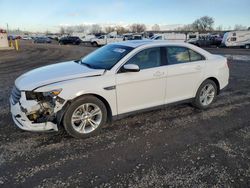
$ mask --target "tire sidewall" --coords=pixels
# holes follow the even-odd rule
[[[102,126],[106,123],[107,117],[107,111],[106,107],[102,101],[97,98],[93,96],[84,96],[82,97],[77,99],[71,103],[71,104],[66,111],[64,115],[63,122],[64,127],[68,134],[76,138],[85,138],[90,137],[95,135],[100,131]],[[102,112],[102,119],[100,124],[93,132],[85,134],[82,134],[78,132],[75,130],[74,129],[71,123],[71,119],[72,115],[76,109],[76,108],[85,103],[92,103],[98,106]]]
[[[91,44],[95,47],[97,47],[99,45],[95,42],[94,42]]]
[[[210,107],[210,106],[214,101],[218,92],[218,90],[217,86],[214,81],[210,80],[205,80],[200,86],[198,90],[197,91],[196,96],[194,102],[194,104],[197,108],[202,109],[206,109]],[[215,95],[211,103],[210,104],[205,106],[201,104],[200,99],[200,95],[201,91],[204,87],[204,86],[208,84],[212,84],[215,89]]]

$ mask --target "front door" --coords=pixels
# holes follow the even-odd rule
[[[129,60],[125,64],[135,64],[139,66],[140,70],[139,72],[125,72],[119,71],[116,75],[116,82],[117,102],[118,114],[120,114],[138,110],[160,105],[164,103],[166,87],[166,72],[162,68],[161,49],[160,47],[156,47],[143,50],[135,55]]]

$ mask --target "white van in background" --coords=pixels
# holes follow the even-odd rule
[[[186,40],[186,34],[180,33],[165,33],[161,34],[156,34],[150,39],[155,40],[166,40],[172,42],[185,42]]]
[[[244,48],[249,49],[250,47],[250,31],[232,31],[230,32],[226,32],[223,37],[222,44],[223,45],[227,47],[246,47]]]

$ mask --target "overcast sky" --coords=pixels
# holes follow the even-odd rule
[[[8,23],[11,29],[19,28],[23,30],[40,31],[44,31],[48,30],[53,31],[57,31],[60,25],[74,25],[88,23],[93,23],[104,24],[108,23],[127,24],[133,23],[156,24],[170,25],[173,24],[187,24],[191,23],[196,19],[207,14],[215,19],[215,26],[222,25],[226,29],[229,25],[233,28],[235,24],[241,24],[250,27],[250,0],[0,0],[0,27],[6,28],[6,23]]]

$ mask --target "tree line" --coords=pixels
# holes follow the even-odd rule
[[[244,26],[240,24],[236,24],[233,29],[231,26],[226,27],[228,28],[224,28],[222,27],[224,26],[220,25],[215,28],[214,29],[214,25],[215,21],[214,18],[207,16],[203,16],[203,17],[196,19],[193,23],[185,25],[182,27],[177,28],[177,30],[184,31],[194,31],[201,32],[212,31],[217,30],[215,31],[232,30],[250,30],[250,27]]]
[[[146,25],[144,24],[136,23],[134,24],[133,24],[128,28],[121,26],[114,26],[100,27],[102,26],[98,24],[88,25],[70,26],[64,26],[66,27],[61,26],[60,29],[60,34],[71,34],[74,32],[84,32],[88,31],[90,33],[94,34],[106,32],[104,33],[110,33],[115,31],[119,34],[122,34],[130,32],[136,33],[140,33],[146,31]]]
[[[82,25],[74,26],[60,27],[60,34],[71,34],[74,32],[84,32],[88,31],[90,33],[94,34],[106,32],[104,33],[110,33],[114,31],[115,31],[119,34],[122,34],[130,32],[135,33],[140,33],[146,31],[147,29],[145,24],[135,23],[128,27],[118,26],[112,26],[102,27],[102,26],[98,24],[88,25]],[[214,18],[208,16],[204,16],[195,20],[193,23],[185,25],[181,27],[176,28],[175,30],[180,31],[191,31],[204,32],[216,30],[217,31],[222,31],[224,26],[220,25],[215,28],[214,29],[214,25],[215,21]],[[233,29],[229,26],[226,30],[250,30],[250,27],[246,28],[248,27],[238,24],[236,24]],[[151,29],[153,31],[160,31],[161,27],[157,24],[154,24]]]

